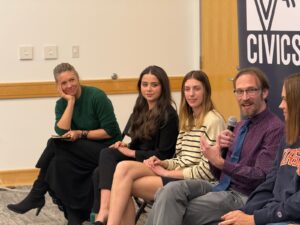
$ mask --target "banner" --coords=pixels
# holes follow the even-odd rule
[[[238,6],[239,43],[239,54],[240,68],[254,66],[263,70],[266,74],[270,82],[270,93],[268,99],[268,104],[271,110],[281,118],[283,118],[282,112],[278,107],[280,103],[283,80],[286,76],[293,73],[300,72],[300,0],[237,0]]]

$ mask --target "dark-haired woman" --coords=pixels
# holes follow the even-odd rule
[[[178,135],[178,118],[176,110],[172,106],[172,102],[169,80],[165,71],[161,68],[157,66],[149,66],[141,74],[137,85],[139,93],[129,122],[130,124],[129,134],[131,141],[129,145],[122,142],[116,142],[111,148],[103,149],[100,154],[99,167],[98,187],[100,191],[100,210],[97,215],[95,224],[100,224],[106,221],[108,215],[111,189],[114,172],[118,163],[125,160],[131,160],[142,161],[152,156],[155,156],[162,160],[170,158],[174,155],[177,135]]]

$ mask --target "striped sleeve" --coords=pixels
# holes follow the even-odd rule
[[[213,146],[216,142],[217,137],[220,132],[225,129],[225,123],[221,115],[215,111],[210,111],[206,116],[204,120],[204,127],[206,128],[204,133],[203,134],[207,141]],[[200,152],[201,156],[199,163],[190,167],[185,168],[183,169],[183,173],[184,179],[202,179],[210,181],[215,180],[215,179],[210,170],[209,164],[207,159],[204,157],[202,153],[201,154]]]
[[[201,158],[200,150],[199,137],[203,131],[202,127],[199,129],[194,128],[190,131],[180,131],[177,141],[176,148],[176,157],[172,159],[166,160],[168,162],[168,166],[167,169],[170,170],[175,170],[180,169],[194,165],[199,163],[199,162]]]

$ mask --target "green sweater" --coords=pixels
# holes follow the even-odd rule
[[[94,87],[85,86],[81,86],[82,90],[81,96],[76,100],[74,107],[72,120],[71,125],[71,130],[88,130],[103,129],[112,137],[109,141],[108,139],[98,140],[100,142],[104,142],[108,141],[108,144],[111,144],[121,139],[121,133],[119,128],[111,101],[109,99],[103,91]],[[61,129],[56,125],[61,118],[67,106],[67,102],[64,98],[60,98],[56,103],[55,112],[56,115],[55,130],[57,134],[62,135],[68,131],[68,130]]]

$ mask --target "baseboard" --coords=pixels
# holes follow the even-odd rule
[[[0,187],[11,187],[27,185],[31,185],[36,178],[38,174],[39,170],[35,168],[31,169],[26,169],[14,170],[10,170],[0,171]]]

